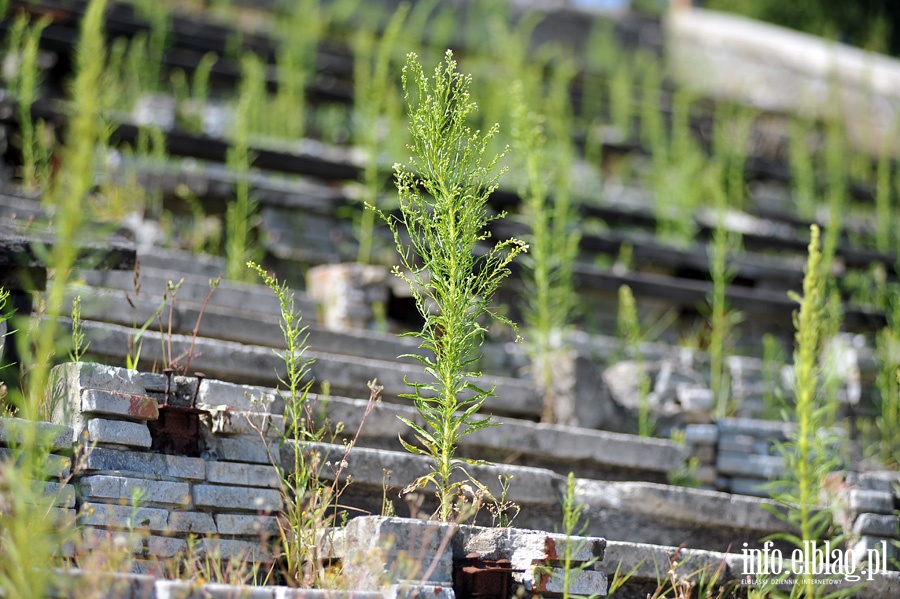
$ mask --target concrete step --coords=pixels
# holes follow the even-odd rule
[[[286,374],[284,362],[268,347],[204,338],[193,340],[185,335],[172,334],[171,338],[172,356],[182,356],[182,365],[192,345],[195,358],[191,361],[192,371],[203,371],[207,376],[233,382],[271,386],[275,386]],[[384,397],[393,401],[400,401],[399,395],[410,391],[406,382],[427,382],[419,365],[405,364],[387,360],[355,357],[309,350],[304,353],[304,359],[311,360],[309,376],[319,386],[327,383],[333,392],[351,396],[368,396],[367,382],[376,378],[384,387]],[[494,387],[496,395],[485,402],[485,409],[493,413],[536,420],[542,408],[542,400],[530,381],[486,375],[476,381],[487,389]],[[128,354],[128,340],[134,333],[131,327],[91,321],[84,321],[86,338],[91,342],[90,353],[121,365]],[[163,343],[169,345],[169,336],[148,329],[142,336],[141,364],[150,370],[155,363],[160,370],[163,357]]]

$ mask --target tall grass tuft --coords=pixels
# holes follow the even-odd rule
[[[471,380],[479,374],[468,371],[477,359],[476,349],[483,342],[485,317],[515,326],[490,305],[491,297],[509,273],[509,263],[528,247],[516,238],[498,242],[481,254],[477,247],[489,238],[486,227],[495,217],[488,216],[486,205],[500,175],[494,172],[500,156],[485,156],[487,145],[498,129],[496,125],[484,134],[470,129],[466,123],[477,107],[469,95],[471,77],[459,73],[451,52],[446,53],[445,61],[436,67],[432,78],[427,77],[415,53],[409,53],[402,78],[410,123],[412,166],[395,165],[395,177],[400,199],[400,216],[382,214],[392,230],[401,263],[393,272],[408,284],[424,322],[422,332],[412,333],[433,356],[411,356],[422,363],[432,382],[412,384],[413,392],[409,394],[424,422],[423,426],[406,419],[402,420],[413,429],[421,447],[402,442],[409,452],[430,457],[433,471],[417,479],[407,489],[421,488],[431,483],[437,488],[441,520],[450,521],[462,483],[453,481],[451,476],[469,462],[454,456],[460,437],[492,425],[490,417],[477,418],[479,410],[493,391],[480,388]]]

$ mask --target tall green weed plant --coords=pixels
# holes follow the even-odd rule
[[[523,212],[529,230],[529,254],[522,259],[525,306],[524,316],[529,338],[527,345],[533,367],[532,376],[544,395],[543,422],[556,422],[556,409],[554,395],[553,366],[555,354],[561,349],[561,341],[576,306],[577,299],[573,286],[573,271],[581,237],[574,225],[577,216],[569,195],[569,177],[571,162],[569,119],[564,116],[557,116],[565,122],[556,136],[566,138],[555,145],[559,150],[554,152],[548,143],[541,118],[527,106],[522,83],[518,82],[513,88],[512,136],[518,168],[524,173],[525,181],[519,191],[524,201]],[[555,106],[560,113],[565,114],[564,106]],[[565,80],[560,87],[566,89]]]
[[[226,278],[238,281],[248,281],[248,270],[244,267],[247,261],[257,258],[252,236],[257,204],[251,193],[249,179],[250,175],[251,153],[249,143],[251,132],[251,121],[258,118],[260,92],[256,89],[259,84],[261,66],[257,57],[248,54],[243,63],[243,77],[236,112],[232,144],[227,153],[226,163],[230,171],[236,176],[234,200],[227,206],[225,220],[225,246]]]
[[[47,285],[40,316],[27,325],[28,335],[20,335],[19,350],[25,373],[21,390],[13,390],[10,395],[20,417],[33,422],[49,412],[45,397],[50,370],[61,339],[60,323],[66,298],[66,287],[72,275],[86,215],[85,204],[92,189],[96,145],[101,136],[100,107],[100,83],[106,60],[106,48],[103,29],[104,0],[91,0],[82,21],[75,63],[75,78],[72,85],[73,108],[66,137],[68,141],[61,153],[61,165],[55,184],[45,197],[45,203],[54,210],[54,245],[43,252],[44,262],[55,273]],[[51,508],[56,499],[52,493],[44,493],[41,482],[46,471],[50,442],[39,434],[34,426],[23,424],[13,438],[19,439],[13,448],[13,461],[4,464],[0,478],[0,495],[4,504],[0,512],[0,594],[9,597],[45,597],[53,580],[43,573],[68,536],[72,524],[55,515]]]
[[[822,252],[818,226],[812,225],[802,296],[792,295],[801,305],[795,317],[794,385],[795,405],[793,414],[784,411],[784,418],[793,422],[793,431],[790,439],[779,447],[785,461],[786,480],[777,482],[772,488],[774,497],[786,508],[785,512],[776,511],[797,531],[773,535],[802,549],[805,542],[826,540],[830,535],[832,515],[827,507],[821,506],[820,492],[826,475],[839,466],[839,459],[833,452],[833,440],[829,438],[825,424],[829,408],[823,397],[820,386],[821,375],[819,358],[821,347],[826,296],[826,282],[822,275]],[[815,597],[822,585],[812,584],[812,564],[804,564],[803,583],[796,586],[801,594],[809,599]]]
[[[409,11],[409,4],[402,3],[391,18],[382,35],[378,37],[372,31],[360,30],[355,39],[354,82],[354,136],[356,141],[365,151],[365,161],[363,171],[363,203],[381,208],[380,196],[382,180],[379,170],[379,157],[387,128],[394,123],[394,107],[390,69],[393,49],[404,27]],[[363,210],[360,214],[357,226],[358,250],[357,261],[366,264],[371,263],[374,242],[375,212],[371,210]]]
[[[483,340],[485,318],[515,325],[490,305],[491,297],[509,273],[509,263],[528,248],[523,242],[513,239],[497,242],[482,253],[480,245],[490,239],[486,227],[497,218],[487,215],[487,200],[498,184],[495,168],[500,157],[486,155],[487,145],[498,129],[496,125],[486,133],[471,130],[466,123],[476,108],[469,92],[471,77],[460,73],[450,51],[431,77],[426,75],[415,53],[408,54],[402,77],[410,124],[412,158],[410,167],[395,164],[395,177],[400,199],[400,215],[383,215],[393,233],[401,264],[393,272],[408,284],[424,323],[422,331],[414,334],[431,356],[410,356],[422,363],[431,382],[411,383],[413,390],[409,395],[424,421],[422,425],[403,419],[413,430],[420,446],[402,442],[408,451],[432,459],[432,471],[410,484],[408,490],[435,485],[440,503],[439,518],[449,522],[463,484],[452,476],[470,462],[455,456],[460,437],[492,425],[490,417],[479,417],[479,411],[493,391],[480,388],[472,381],[478,374],[469,370],[477,359],[476,350]]]
[[[46,146],[44,122],[35,122],[31,113],[33,103],[38,99],[40,76],[38,63],[40,39],[43,32],[50,21],[45,18],[30,26],[27,16],[18,16],[13,25],[13,30],[10,34],[11,45],[21,39],[17,69],[11,87],[16,97],[20,130],[20,147],[22,155],[22,163],[21,180],[26,189],[34,191],[46,187],[49,179],[50,151]],[[12,46],[9,51],[16,50]]]

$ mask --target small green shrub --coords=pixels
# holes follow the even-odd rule
[[[430,482],[436,486],[440,503],[440,519],[449,522],[462,483],[451,480],[456,470],[465,470],[466,460],[454,457],[460,437],[492,425],[490,418],[475,418],[491,391],[477,387],[471,380],[476,374],[468,371],[486,329],[480,320],[487,318],[515,326],[490,306],[491,297],[509,273],[508,264],[528,247],[516,238],[498,242],[485,253],[478,253],[478,244],[488,239],[486,225],[496,217],[488,217],[486,205],[500,175],[492,173],[500,156],[486,159],[486,146],[497,131],[496,125],[485,134],[470,129],[466,123],[476,106],[469,96],[471,77],[459,73],[449,50],[443,63],[437,66],[431,79],[426,75],[414,52],[408,55],[402,78],[410,122],[412,168],[395,165],[395,177],[400,199],[400,216],[382,214],[393,233],[401,264],[393,272],[408,284],[424,322],[423,330],[415,334],[432,356],[412,356],[423,364],[431,383],[412,383],[413,392],[409,394],[425,423],[421,426],[405,418],[404,422],[414,430],[421,448],[404,442],[406,450],[433,459],[433,471],[413,482],[407,489],[422,488]]]

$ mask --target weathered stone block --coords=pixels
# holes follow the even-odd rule
[[[894,493],[897,486],[900,485],[900,473],[891,471],[883,471],[879,472],[869,472],[859,474],[857,485],[861,488],[872,490]]]
[[[8,447],[20,445],[24,442],[29,441],[45,444],[51,452],[60,451],[70,451],[72,446],[73,432],[71,427],[43,422],[37,422],[16,418],[0,418],[0,445]]]
[[[97,363],[71,362],[56,366],[50,374],[56,384],[69,384],[69,389],[76,390],[80,393],[82,389],[99,389],[126,394],[146,395],[141,381],[140,374],[136,371]]]
[[[146,425],[139,423],[95,418],[88,421],[86,425],[87,440],[92,443],[110,444],[149,449],[153,441]]]
[[[709,464],[715,462],[716,454],[716,450],[714,446],[706,445],[694,445],[691,450],[692,456],[696,458],[699,462]]]
[[[74,508],[76,498],[75,487],[69,483],[64,485],[54,482],[47,482],[43,483],[38,483],[39,492],[46,497],[50,497],[52,503],[55,507],[68,508]]]
[[[855,536],[875,536],[889,538],[897,538],[900,534],[900,519],[896,516],[891,515],[871,514],[865,513],[859,515],[853,525],[852,531]]]
[[[718,472],[714,466],[708,465],[700,465],[694,473],[694,477],[700,484],[707,485],[715,485],[718,474]]]
[[[48,478],[65,479],[71,474],[71,461],[68,457],[50,454],[39,465],[39,474]],[[15,454],[14,451],[6,448],[0,448],[0,461],[9,461],[13,459]]]
[[[156,582],[154,597],[158,599],[273,599],[276,590],[269,588],[236,586],[217,583],[200,584],[195,582],[183,581],[160,580]]]
[[[187,551],[187,544],[185,540],[173,537],[155,536],[150,536],[146,542],[146,552],[148,555],[160,558],[170,558]]]
[[[723,438],[738,435],[746,435],[754,437],[779,441],[784,441],[788,439],[791,429],[789,424],[779,422],[745,418],[725,418],[717,421],[720,433]]]
[[[72,508],[52,507],[47,511],[48,518],[60,528],[73,527],[76,523],[76,510]]]
[[[85,471],[113,471],[117,473],[138,473],[142,475],[151,475],[156,478],[166,477],[201,481],[205,479],[206,469],[206,462],[199,458],[137,452],[97,447],[87,449],[82,462]]]
[[[352,519],[345,528],[345,570],[348,574],[348,585],[351,590],[367,590],[378,589],[390,581],[421,581],[431,585],[452,585],[452,556],[451,542],[456,529],[455,525],[428,521],[366,516]],[[428,579],[422,580],[427,571]]]
[[[284,410],[283,400],[277,395],[264,389],[247,385],[241,385],[210,379],[206,379],[201,382],[196,404],[211,408],[226,406],[235,412],[266,413],[281,414]]]
[[[384,599],[455,599],[456,596],[452,587],[432,584],[425,585],[414,583],[389,585],[380,596]],[[356,598],[359,594],[353,593],[352,597]]]
[[[754,437],[747,435],[737,435],[722,438],[718,445],[718,450],[725,452],[750,454],[757,453],[755,450],[756,440]]]
[[[371,266],[354,263],[326,264],[312,268],[307,271],[307,287],[310,297],[318,303],[322,324],[328,329],[335,330],[364,329],[369,327],[373,318],[372,304],[378,302],[384,304],[388,299],[390,274],[387,268],[380,266]]]
[[[104,390],[92,389],[86,389],[82,391],[81,410],[85,414],[113,416],[141,421],[156,420],[158,416],[158,404],[154,399],[144,395],[118,393]]]
[[[271,551],[259,541],[248,541],[205,537],[201,541],[201,546],[203,551],[207,554],[224,559],[233,560],[258,562],[272,559]]]
[[[119,476],[101,475],[91,475],[83,478],[79,483],[81,494],[85,499],[116,500],[130,501],[136,497],[142,504],[182,506],[189,505],[191,498],[190,485],[182,482],[174,482],[156,481]]]
[[[259,436],[259,431],[263,432],[266,438],[275,439],[280,438],[284,433],[284,419],[282,415],[264,412],[237,412],[230,409],[216,409],[210,411],[208,415],[202,416],[213,434],[218,435],[241,436]]]
[[[193,487],[193,496],[194,504],[198,507],[241,510],[266,513],[281,509],[282,501],[281,494],[277,491],[266,489],[243,487],[212,485],[198,484]]]
[[[779,456],[768,456],[719,451],[716,464],[719,471],[725,474],[770,480],[783,476],[784,470],[784,459]]]
[[[272,465],[255,465],[232,462],[206,462],[206,479],[210,482],[215,483],[253,487],[280,488],[280,475]]]
[[[79,512],[79,517],[82,524],[91,526],[128,529],[146,528],[155,531],[162,531],[166,530],[169,512],[164,509],[88,502],[84,502]]]
[[[770,497],[768,481],[757,479],[759,478],[731,477],[729,485],[730,491],[733,493],[758,497]]]
[[[263,464],[271,464],[267,446],[259,436],[250,435],[230,437],[208,434],[204,434],[203,441],[206,447],[205,456],[211,460],[215,460]],[[279,460],[279,450],[276,443],[270,442],[272,454],[271,459]]]
[[[276,518],[268,516],[230,514],[217,514],[215,517],[216,524],[219,534],[224,535],[231,535],[244,536],[264,534],[271,536],[278,534],[279,528]]]
[[[688,444],[706,444],[713,445],[717,443],[719,439],[719,428],[714,424],[695,424],[686,426],[684,430],[685,440]]]
[[[881,570],[887,569],[893,560],[900,559],[900,549],[893,545],[892,540],[883,537],[866,535],[860,538],[853,546],[853,554],[855,559],[858,564],[867,564],[872,567]]]
[[[99,389],[110,392],[142,396],[146,395],[138,372],[94,363],[67,363],[55,367],[51,372],[49,387],[51,419],[54,423],[73,427],[73,440],[77,441],[82,429],[83,419],[81,412],[81,396],[83,389]]]
[[[203,599],[274,599],[275,595],[275,589],[257,586],[238,586],[219,583],[208,583],[202,586],[202,595]]]
[[[142,553],[144,548],[144,535],[123,530],[112,530],[90,526],[85,526],[81,528],[84,549],[93,550],[105,550],[109,551],[112,547],[119,548],[127,548],[131,553],[138,554]]]
[[[454,544],[454,554],[465,555],[473,552],[477,553],[484,559],[494,560],[501,559],[509,559],[514,563],[513,567],[522,567],[526,564],[558,562],[563,559],[568,550],[572,563],[593,562],[592,568],[599,568],[604,556],[606,540],[596,537],[567,537],[560,534],[510,528],[489,528],[464,526],[460,528],[460,532]],[[523,566],[515,566],[516,562]]]
[[[521,576],[521,582],[526,591],[534,593],[545,593],[562,594],[565,589],[565,570],[557,567],[548,569],[538,566],[530,566]],[[568,593],[578,596],[594,596],[605,597],[607,592],[607,574],[603,572],[586,570],[570,575]],[[514,579],[518,576],[514,574]]]
[[[175,511],[170,512],[167,524],[167,531],[174,533],[191,533],[199,535],[214,534],[218,532],[216,525],[211,514],[203,512],[188,512]]]
[[[851,513],[856,514],[868,513],[893,515],[894,509],[894,499],[893,494],[889,492],[860,489],[851,489],[849,493],[849,506]]]

